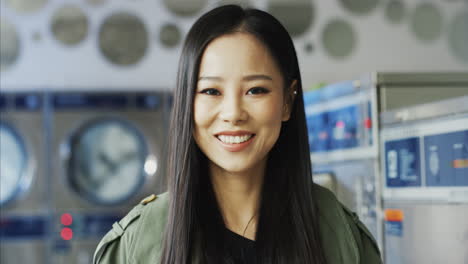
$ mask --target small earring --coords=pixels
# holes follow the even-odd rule
[[[297,91],[296,90],[292,93],[295,95],[297,95]]]

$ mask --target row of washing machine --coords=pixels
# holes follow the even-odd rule
[[[468,262],[468,73],[446,73],[373,73],[356,80],[329,85],[317,91],[306,93],[304,98],[313,168],[314,181],[331,189],[342,203],[356,212],[362,221],[377,240],[386,264],[440,263],[464,264]]]
[[[102,236],[110,229],[112,224],[119,219],[145,196],[163,191],[165,187],[164,168],[169,116],[172,98],[169,92],[140,91],[136,92],[43,92],[21,93],[5,92],[0,95],[0,263],[90,263],[95,247]]]

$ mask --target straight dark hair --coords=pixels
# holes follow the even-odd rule
[[[223,242],[225,227],[209,176],[207,158],[196,145],[194,138],[193,104],[198,78],[200,61],[206,47],[215,38],[236,32],[245,32],[258,38],[269,50],[280,69],[284,80],[284,94],[288,95],[287,91],[293,80],[297,81],[296,89],[297,95],[294,100],[290,119],[282,124],[280,135],[269,154],[261,195],[260,212],[255,241],[257,263],[312,263],[321,264],[326,262],[320,238],[317,208],[313,195],[311,168],[301,80],[298,62],[292,39],[278,20],[264,11],[253,9],[244,9],[235,5],[228,5],[213,9],[197,20],[187,35],[180,59],[170,127],[168,174],[169,207],[168,220],[164,237],[161,264],[190,263],[193,258],[201,259],[201,263],[229,263],[225,256],[225,248]]]

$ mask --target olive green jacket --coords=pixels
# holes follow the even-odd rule
[[[158,196],[152,195],[145,199],[135,207],[122,219],[118,222],[114,223],[112,229],[103,237],[94,254],[93,263],[98,264],[118,264],[125,263],[138,264],[158,264],[162,248],[162,241],[168,213],[168,195],[166,193]],[[359,220],[357,216],[342,205],[331,192],[315,184],[315,193],[318,204],[321,236],[328,264],[377,264],[382,263],[379,250],[375,241],[367,229]],[[200,263],[196,255],[192,263]]]

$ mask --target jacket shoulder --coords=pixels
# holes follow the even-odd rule
[[[114,264],[125,263],[139,263],[134,260],[136,250],[147,242],[144,235],[146,230],[142,230],[142,226],[148,226],[148,222],[153,223],[158,228],[159,234],[163,232],[165,223],[162,225],[162,220],[165,220],[167,208],[167,193],[156,195],[150,195],[144,199],[137,205],[125,216],[119,221],[113,224],[111,230],[102,238],[95,251],[93,259],[93,264],[106,264],[110,263]],[[163,235],[158,236],[162,238]]]
[[[379,250],[378,245],[375,239],[371,233],[365,225],[360,220],[357,214],[346,207],[347,206],[342,205],[344,211],[346,215],[348,221],[353,231],[353,235],[354,235],[359,246],[360,259],[360,263],[367,264],[382,263],[382,257]]]
[[[346,219],[346,217],[340,204],[333,193],[327,189],[319,185],[314,184],[313,192],[314,198],[316,202],[319,220],[319,226],[321,239],[327,262],[332,264],[339,263],[359,264],[359,249],[351,227]]]
[[[314,196],[317,202],[320,224],[322,242],[324,245],[324,249],[329,263],[352,263],[367,264],[382,263],[379,249],[374,239],[363,223],[359,219],[357,215],[342,204],[330,190],[318,185],[314,185]]]

